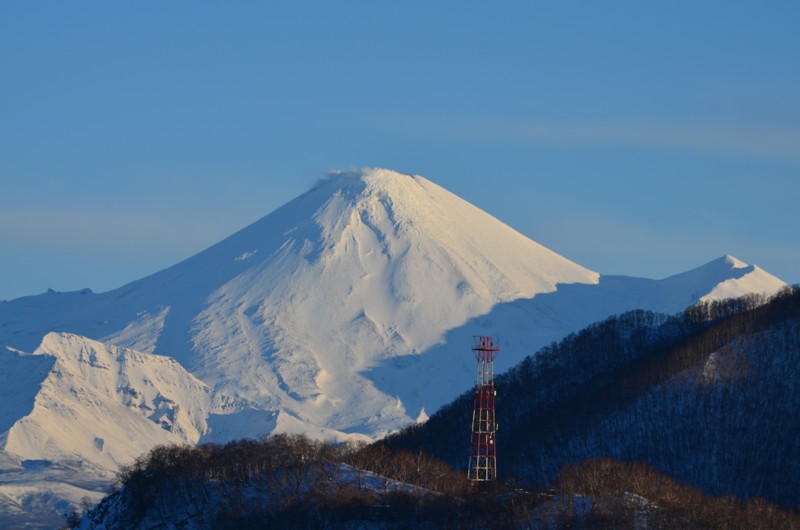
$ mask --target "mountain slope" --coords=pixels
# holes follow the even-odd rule
[[[213,399],[208,388],[169,358],[111,346],[71,334],[49,333],[32,356],[9,353],[3,367],[25,366],[32,378],[39,379],[34,400],[17,396],[7,410],[14,410],[19,417],[2,432],[2,450],[24,460],[85,461],[112,471],[137,457],[143,447],[166,443],[196,443],[207,430],[206,420],[213,408]]]
[[[222,412],[227,408],[219,396],[212,396],[209,388],[169,358],[112,346],[71,334],[49,333],[32,355],[10,350],[0,351],[0,385],[3,401],[0,428],[0,526],[22,524],[52,527],[60,522],[61,516],[85,497],[97,501],[120,465],[130,463],[144,451],[158,444],[194,444],[209,430],[208,421],[212,412]]]
[[[292,226],[286,231],[292,235],[268,256],[216,290],[209,299],[209,304],[193,321],[193,346],[202,359],[196,373],[210,383],[233,392],[227,381],[236,381],[236,390],[252,400],[256,389],[259,401],[270,406],[278,401],[296,414],[341,430],[361,429],[373,434],[409,421],[394,397],[377,392],[361,374],[383,359],[423,352],[441,340],[443,331],[464,323],[469,317],[489,311],[495,303],[555,290],[558,283],[595,282],[597,275],[569,262],[506,227],[483,212],[425,180],[377,170],[363,175],[346,175],[320,185],[309,194],[329,197],[313,214],[314,240],[307,225]],[[263,388],[281,388],[278,396],[263,396]],[[261,248],[250,248],[252,261],[265,251]],[[314,407],[294,407],[294,402],[309,403]],[[347,403],[347,417],[343,416],[341,403]],[[239,246],[231,255],[248,248]],[[224,366],[217,361],[224,355]]]

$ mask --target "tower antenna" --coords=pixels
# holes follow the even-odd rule
[[[496,481],[496,435],[497,427],[495,411],[494,360],[499,348],[492,337],[480,336],[474,336],[475,341],[472,349],[477,362],[476,382],[474,390],[474,400],[469,464],[467,478],[471,487],[476,488],[482,483]]]

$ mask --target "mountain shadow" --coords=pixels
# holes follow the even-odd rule
[[[382,392],[399,398],[412,418],[421,410],[434,411],[452,400],[458,391],[471,385],[474,374],[473,358],[469,348],[473,335],[491,335],[501,343],[501,352],[496,359],[495,368],[498,373],[509,369],[536,351],[592,324],[628,311],[643,310],[667,314],[677,313],[697,303],[722,285],[733,285],[739,281],[753,281],[767,274],[754,266],[747,266],[730,256],[724,256],[693,270],[660,280],[621,276],[600,276],[598,283],[560,283],[554,291],[495,305],[488,313],[473,318],[446,333],[442,342],[424,351],[384,360],[365,373]]]

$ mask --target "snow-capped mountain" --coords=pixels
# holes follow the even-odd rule
[[[398,396],[384,394],[364,375],[382,361],[400,356],[418,355],[442,341],[444,332],[488,311],[496,304],[555,290],[560,283],[596,283],[598,275],[560,257],[426,179],[379,170],[342,174],[321,182],[310,191],[215,246],[167,270],[103,295],[75,294],[67,302],[54,295],[19,301],[3,320],[28,317],[18,325],[19,342],[5,330],[3,339],[18,348],[32,347],[46,329],[66,330],[149,353],[169,354],[206,383],[262,410],[283,411],[312,425],[375,436],[408,423],[420,410],[407,412]]]
[[[107,293],[47,293],[0,303],[0,345],[36,355],[7,352],[0,359],[6,373],[16,405],[0,410],[4,451],[22,460],[78,458],[108,470],[161,442],[217,441],[278,431],[342,438],[372,438],[424,417],[468,387],[472,379],[471,334],[499,336],[503,348],[497,369],[506,368],[546,344],[601,318],[637,307],[674,313],[703,298],[720,298],[754,292],[773,293],[785,284],[762,270],[726,256],[697,269],[662,280],[599,275],[552,252],[427,179],[379,169],[336,174],[265,217],[210,248],[170,268]]]

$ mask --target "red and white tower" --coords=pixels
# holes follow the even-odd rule
[[[472,486],[478,486],[481,482],[496,481],[496,434],[497,426],[495,412],[495,402],[496,392],[494,384],[494,359],[499,349],[492,337],[474,336],[475,343],[472,349],[474,353],[477,363],[476,385],[474,391],[474,399],[469,466],[467,479]]]

